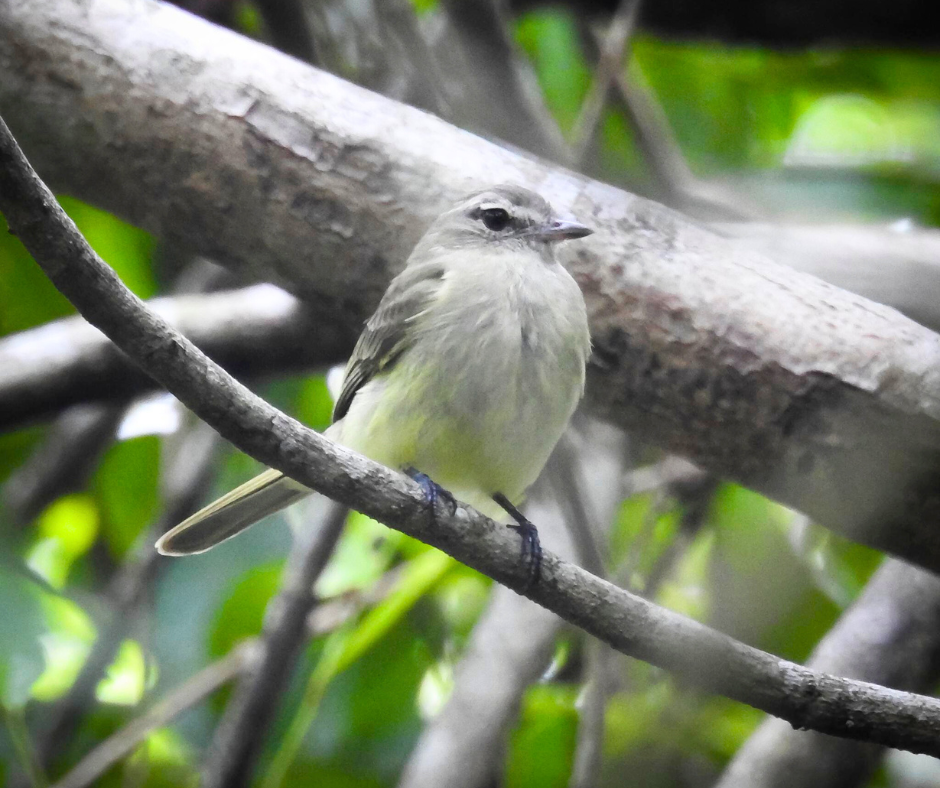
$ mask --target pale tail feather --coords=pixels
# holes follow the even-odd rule
[[[174,527],[158,540],[156,547],[161,554],[178,556],[201,553],[234,536],[265,517],[309,495],[312,491],[274,469],[270,469],[223,496]]]

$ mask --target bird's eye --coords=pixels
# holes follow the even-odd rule
[[[490,230],[496,232],[504,230],[510,224],[510,215],[505,209],[499,208],[488,208],[481,211],[481,219],[484,225]]]

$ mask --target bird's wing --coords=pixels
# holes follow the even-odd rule
[[[357,391],[379,373],[389,369],[410,345],[414,334],[410,329],[413,322],[434,300],[442,287],[445,268],[439,262],[410,263],[390,284],[376,311],[366,324],[346,368],[342,390],[334,408],[333,421],[338,421],[346,414]]]

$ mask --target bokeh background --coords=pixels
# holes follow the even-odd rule
[[[425,107],[480,133],[551,158],[745,236],[761,225],[876,225],[905,236],[940,221],[940,58],[924,4],[777,3],[517,4],[364,0],[299,0],[289,3],[207,0],[188,9],[291,52],[361,84]],[[157,530],[261,470],[258,464],[221,443],[166,396],[78,407],[39,423],[12,424],[0,436],[0,785],[54,784],[110,737],[157,708],[168,713],[89,785],[151,787],[193,785],[249,648],[261,634],[267,604],[277,594],[295,527],[322,517],[323,503],[282,515],[201,557],[155,561],[151,546]],[[420,736],[450,698],[475,626],[490,600],[492,582],[431,549],[354,513],[316,590],[323,601],[310,618],[310,636],[263,746],[253,785],[367,788],[397,785]],[[788,659],[803,661],[859,594],[883,556],[830,533],[797,513],[583,419],[568,451],[589,499],[593,475],[606,473],[616,484],[593,533],[601,571],[658,602]],[[573,784],[573,765],[592,744],[600,753],[584,785],[710,786],[762,720],[761,712],[701,693],[643,663],[598,651],[582,633],[557,627],[535,682],[519,688],[518,704],[491,754],[486,785],[541,788]],[[140,297],[233,287],[244,282],[91,206],[62,194],[62,203],[96,250]],[[11,234],[0,234],[0,343],[73,313]],[[249,381],[267,399],[318,430],[328,426],[332,405],[329,369]],[[939,292],[920,268],[870,267],[840,269],[841,285],[864,280],[868,295],[903,292],[902,306],[929,325]],[[940,786],[936,762],[891,754],[859,786]],[[587,730],[586,708],[599,709],[602,726]],[[603,470],[590,449],[603,431]]]

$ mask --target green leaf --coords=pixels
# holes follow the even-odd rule
[[[77,494],[62,497],[50,505],[38,518],[37,540],[30,549],[26,563],[56,589],[64,588],[73,563],[90,549],[96,539],[98,531],[98,512],[91,495]]]
[[[284,564],[280,563],[256,566],[243,574],[231,594],[227,595],[218,612],[213,623],[209,640],[209,654],[216,658],[228,653],[232,648],[245,639],[256,636],[261,632],[267,606],[278,590]]]
[[[144,436],[115,444],[109,448],[95,476],[94,483],[95,494],[102,517],[102,536],[113,557],[117,559],[122,558],[130,547],[155,516],[158,506],[158,478],[160,466],[160,440],[154,436]]]
[[[278,788],[284,784],[284,778],[299,752],[304,739],[316,716],[328,687],[335,677],[351,667],[382,639],[405,615],[419,599],[431,590],[455,564],[454,560],[439,551],[430,549],[410,561],[403,570],[394,588],[383,601],[366,614],[359,623],[345,626],[328,637],[315,667],[309,678],[302,701],[282,741],[263,783],[264,788]]]
[[[95,638],[95,629],[88,614],[76,603],[66,598],[44,594],[41,599],[46,629],[41,638],[45,659],[45,668],[32,686],[32,697],[38,700],[48,702],[62,697],[74,683],[90,651]]]
[[[104,703],[133,706],[141,702],[147,689],[156,682],[156,670],[149,671],[143,649],[137,641],[125,640],[121,644],[114,662],[108,668],[106,677],[99,683],[96,692],[97,699]]]
[[[339,542],[329,563],[317,582],[317,593],[322,597],[332,597],[352,590],[364,588],[379,578],[386,570],[399,546],[405,538],[403,535],[358,512],[351,512]]]
[[[509,788],[563,788],[568,784],[573,759],[577,730],[578,716],[575,706],[577,689],[565,684],[534,685],[526,692],[519,721],[510,737],[505,775],[505,785]]]
[[[32,685],[44,669],[44,657],[39,637],[46,631],[41,600],[42,594],[34,584],[0,563],[0,599],[3,605],[3,613],[0,617],[0,704],[9,709],[21,708],[29,698]]]

